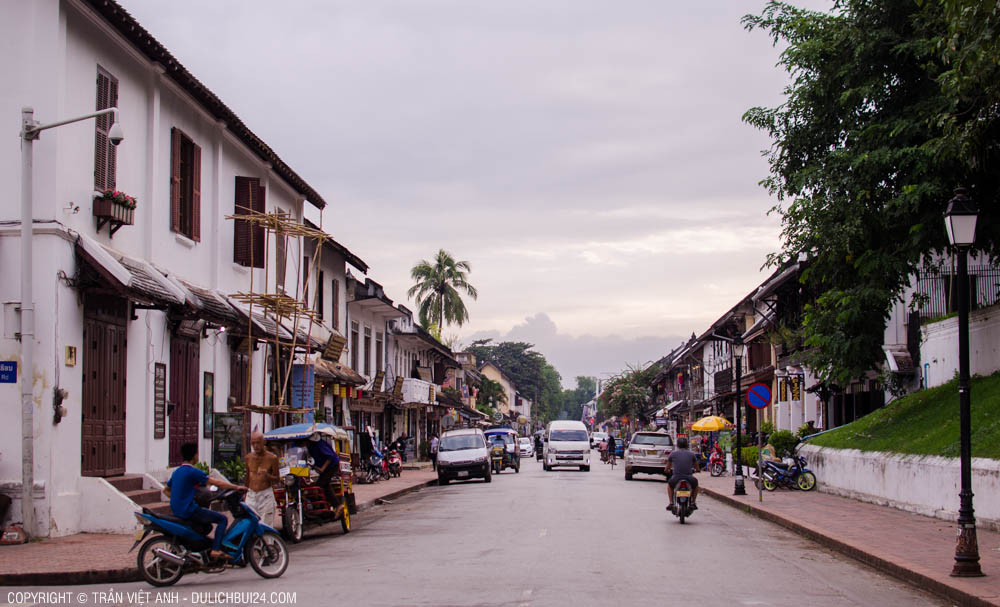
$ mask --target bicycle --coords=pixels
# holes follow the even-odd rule
[[[608,454],[608,459],[612,469],[613,470],[616,464],[616,458],[615,454],[612,452]]]

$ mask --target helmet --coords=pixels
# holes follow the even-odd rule
[[[309,438],[310,441],[317,442],[321,440],[321,436],[320,433],[316,432],[312,434],[311,434]]]

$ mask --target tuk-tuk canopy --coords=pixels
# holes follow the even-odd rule
[[[309,438],[315,432],[333,439],[344,440],[350,440],[350,435],[343,429],[333,425],[322,423],[300,423],[274,429],[264,434],[265,440],[270,441],[300,440]]]

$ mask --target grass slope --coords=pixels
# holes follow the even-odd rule
[[[956,379],[947,384],[908,395],[866,416],[810,440],[810,444],[838,448],[953,457],[959,457],[959,399]],[[972,455],[978,457],[1000,459],[1000,372],[987,377],[977,377],[972,380],[971,401]]]

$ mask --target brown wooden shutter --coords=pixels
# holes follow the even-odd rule
[[[114,190],[116,187],[116,172],[117,146],[113,144],[108,140],[106,147],[107,151],[106,184],[106,188]],[[118,101],[118,80],[113,77],[109,77],[109,103],[107,107],[117,107]],[[113,121],[113,115],[105,115],[105,123],[109,132]]]
[[[181,159],[182,137],[180,130],[176,128],[171,128],[171,162],[170,185],[170,212],[171,230],[179,233],[181,229],[180,222],[181,174]]]
[[[339,330],[339,279],[332,279],[332,286],[331,300],[332,308],[332,327],[337,330]]]
[[[250,256],[251,248],[251,223],[241,219],[234,219],[234,262],[244,266],[251,266]],[[252,183],[250,178],[237,176],[235,180],[235,215],[250,215],[250,200]]]
[[[316,311],[320,320],[324,318],[324,275],[323,271],[319,271],[316,286],[317,290],[316,295]]]
[[[254,267],[260,268],[264,268],[265,263],[265,232],[263,227],[255,224],[253,232],[253,239]],[[259,180],[255,179],[257,194],[253,201],[253,210],[261,214],[265,213],[266,190],[265,186],[259,184]]]
[[[275,273],[277,290],[284,290],[287,260],[286,262],[285,238],[286,237],[283,231],[279,229],[275,233]]]
[[[108,188],[107,179],[107,171],[108,161],[107,154],[109,145],[108,134],[109,127],[104,116],[96,118],[94,184],[95,190],[102,192]],[[107,75],[98,69],[96,85],[96,110],[108,108],[109,94],[109,79]]]
[[[201,195],[200,191],[201,165],[201,148],[197,145],[192,143],[192,158],[191,213],[191,239],[197,242],[200,241]]]

